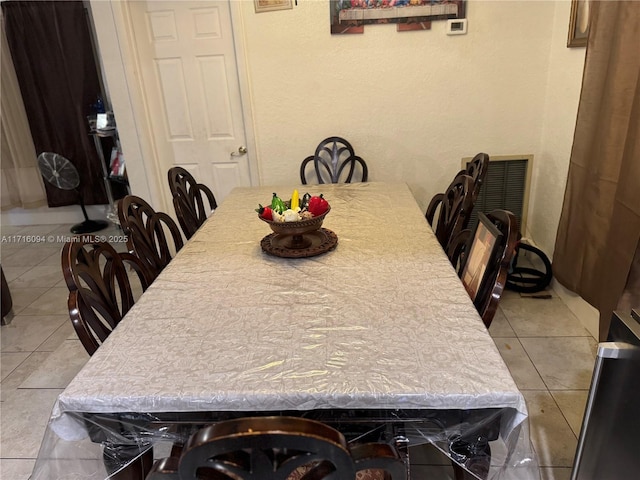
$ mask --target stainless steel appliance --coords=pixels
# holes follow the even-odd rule
[[[639,478],[640,474],[640,360],[640,311],[634,310],[631,314],[614,312],[607,341],[599,344],[597,356],[572,473],[571,480],[613,480]]]

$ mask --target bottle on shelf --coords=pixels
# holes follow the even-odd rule
[[[96,103],[94,106],[95,110],[97,114],[104,113],[106,113],[104,103],[100,95],[99,97],[98,95]]]

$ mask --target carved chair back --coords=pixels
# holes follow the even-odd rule
[[[195,179],[188,171],[181,167],[176,166],[168,170],[168,180],[171,193],[172,193],[175,212],[179,223],[186,238],[190,239],[200,226],[205,222],[212,210],[217,209],[217,203],[213,193],[206,185],[198,183]],[[210,207],[205,207],[205,203],[203,199],[203,194],[207,199]]]
[[[133,281],[145,291],[152,282],[153,276],[141,260],[129,253],[117,253],[109,243],[99,241],[93,237],[89,239],[82,239],[68,242],[63,247],[61,260],[64,279],[69,290],[68,306],[72,323],[78,336],[88,353],[92,355],[134,304],[135,287]],[[137,277],[130,276],[127,271],[128,266]]]
[[[473,232],[469,229],[464,229],[457,233],[450,241],[446,251],[448,257],[455,270],[459,272],[462,264],[465,260],[471,238]]]
[[[175,254],[182,248],[183,244],[181,233],[174,221],[165,212],[157,212],[145,201],[138,196],[127,195],[118,203],[118,213],[121,226],[127,236],[127,248],[142,260],[148,267],[154,278],[167,266]]]
[[[469,222],[474,203],[473,193],[474,189],[474,185],[472,177],[463,174],[456,177],[445,192],[435,195],[432,199],[428,207],[425,215],[427,220],[432,227],[439,242],[447,252],[450,240],[454,237],[461,231],[466,228]],[[433,223],[437,211],[438,215],[436,224]]]
[[[354,178],[354,174],[360,177],[362,182],[366,182],[368,178],[368,169],[364,160],[355,154],[354,149],[348,141],[340,137],[329,137],[320,142],[314,154],[304,159],[300,168],[300,176],[302,184],[307,184],[307,177],[306,172],[308,164],[313,163],[313,169],[318,183],[351,183]]]
[[[365,479],[367,474],[395,480],[407,479],[407,469],[394,447],[384,443],[368,443],[349,447],[343,435],[328,425],[312,420],[296,417],[250,417],[225,421],[205,427],[193,434],[183,449],[180,458],[172,457],[156,462],[146,480],[193,480],[204,478],[243,480],[255,479],[266,480],[314,480],[339,478],[344,480]]]
[[[484,153],[477,153],[467,165],[466,169],[460,171],[457,175],[465,174],[471,176],[474,182],[474,186],[473,201],[475,202],[486,177],[488,171],[490,158],[488,154]]]

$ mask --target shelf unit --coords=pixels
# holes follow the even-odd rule
[[[112,139],[114,147],[121,151],[117,130],[115,127],[111,129],[97,130],[91,130],[89,133],[93,138],[96,150],[101,163],[104,183],[109,203],[109,211],[106,218],[118,226],[120,223],[118,217],[112,183],[112,181],[124,186],[126,194],[130,194],[128,182],[125,175],[116,177],[110,175],[109,170],[109,161],[106,160],[105,151],[101,139],[106,138]],[[111,152],[109,152],[109,160]]]

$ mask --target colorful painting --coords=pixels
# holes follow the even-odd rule
[[[386,24],[390,23],[397,24],[397,31],[426,30],[431,29],[431,21],[461,18],[465,18],[465,6],[466,0],[330,0],[331,34],[344,34],[363,33],[365,24]]]

